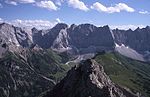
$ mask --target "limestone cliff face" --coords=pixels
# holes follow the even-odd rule
[[[113,36],[112,38],[111,32],[108,26],[98,27],[95,26],[91,24],[82,24],[77,26],[71,27],[68,29],[68,33],[70,37],[70,41],[71,45],[72,45],[78,49],[80,53],[91,53],[104,50],[112,50],[114,45]]]
[[[52,48],[58,51],[62,51],[71,50],[75,52],[84,53],[91,53],[104,50],[112,50],[114,46],[114,43],[113,38],[111,34],[111,32],[108,26],[101,27],[97,27],[91,24],[82,24],[77,26],[75,25],[71,25],[70,27],[65,24],[61,23],[59,24],[57,24],[54,28],[47,30],[44,31],[44,30],[39,31],[34,28],[33,30],[32,28],[33,34],[33,42],[37,44],[43,48]],[[43,35],[42,33],[47,33]]]
[[[98,64],[96,61],[92,60],[88,59],[90,60],[82,61],[80,65],[75,67],[70,70],[65,78],[58,84],[54,87],[54,89],[47,93],[48,94],[43,97],[138,97],[130,92],[114,84],[106,74],[101,64]]]
[[[20,51],[18,50],[24,47],[28,47],[27,48],[31,46],[32,44],[32,40],[31,35],[28,35],[30,34],[21,28],[17,27],[16,27],[12,25],[5,23],[1,23],[0,26],[0,58],[7,52],[5,51],[10,51],[14,52],[15,51]]]
[[[32,40],[30,38],[29,34],[24,30],[18,27],[15,27],[11,25],[5,23],[1,23],[3,24],[0,24],[0,41],[3,43],[5,43],[9,45],[7,46],[12,45],[17,46],[28,47],[32,44]]]
[[[39,45],[40,47],[45,48],[51,48],[53,44],[53,42],[58,38],[56,37],[60,35],[59,34],[61,31],[62,30],[67,28],[68,26],[69,25],[62,23],[57,24],[55,27],[51,28],[53,29],[43,30],[38,30],[35,28],[32,29],[33,37],[33,41],[34,43]]]
[[[126,30],[121,30],[117,29],[111,30],[108,25],[101,27],[97,27],[91,24],[86,24],[76,25],[74,24],[70,26],[64,23],[60,23],[53,27],[53,28],[45,30],[38,30],[35,28],[31,29],[33,30],[28,31],[22,28],[16,27],[12,25],[5,23],[1,23],[3,24],[0,24],[0,58],[4,52],[5,53],[6,49],[1,46],[2,45],[6,45],[10,51],[16,51],[18,47],[22,47],[29,48],[33,46],[33,45],[37,45],[43,49],[47,49],[51,48],[56,51],[61,52],[68,52],[72,54],[73,55],[80,55],[92,53],[93,54],[97,52],[106,51],[113,51],[115,50],[121,54],[130,58],[142,61],[150,61],[150,38],[149,40],[150,34],[150,27],[148,26],[142,29],[138,28],[135,30],[130,30],[132,29]],[[115,49],[116,45],[120,48],[119,49]]]
[[[117,30],[119,29],[113,30],[113,31],[115,39],[115,42],[120,45],[123,44],[130,47],[139,52],[149,51],[150,47],[150,37],[149,39],[150,35],[150,27],[148,26],[145,28],[141,28],[143,29],[138,28],[135,30],[134,31],[130,29],[125,31],[126,30]]]

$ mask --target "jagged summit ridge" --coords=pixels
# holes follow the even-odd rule
[[[81,64],[80,65],[75,67],[70,70],[65,78],[58,84],[54,87],[54,89],[47,93],[48,94],[42,97],[138,97],[130,92],[114,84],[106,74],[103,69],[102,65],[98,64],[96,61],[88,59],[88,60],[81,62]]]

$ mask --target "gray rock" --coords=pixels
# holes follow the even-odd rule
[[[114,84],[106,74],[101,64],[98,64],[96,61],[92,60],[88,59],[90,60],[83,61],[80,65],[75,67],[70,70],[65,78],[58,84],[54,87],[54,89],[47,93],[48,94],[42,97],[138,97],[129,91]]]
[[[5,44],[3,43],[5,43],[9,46],[7,47],[13,47],[11,46],[16,47],[20,47],[18,46],[26,47],[30,47],[31,43],[32,45],[32,40],[28,37],[30,37],[27,32],[26,32],[20,28],[19,27],[15,27],[9,24],[3,23],[1,24],[0,25],[0,37],[1,43]]]
[[[120,45],[123,44],[130,47],[131,48],[132,48],[138,52],[143,53],[145,51],[146,51],[150,50],[150,37],[149,39],[150,35],[150,30],[148,25],[146,28],[141,28],[143,29],[137,28],[137,29],[133,31],[130,29],[126,31],[124,30],[117,30],[119,29],[113,30],[114,38],[115,36],[115,42]]]
[[[38,31],[38,30],[34,28],[33,30],[32,28],[33,35],[33,39],[34,43],[39,45],[40,47],[45,48],[51,48],[51,46],[52,46],[54,41],[57,37],[62,29],[64,29],[68,27],[68,25],[61,23],[58,24],[54,27],[51,29],[46,30],[42,30]]]

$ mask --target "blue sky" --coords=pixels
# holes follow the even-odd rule
[[[11,23],[15,25],[30,26],[52,26],[57,23],[59,22],[63,22],[69,24],[74,24],[72,23],[78,24],[87,23],[91,23],[98,26],[101,25],[108,25],[114,27],[133,27],[150,25],[150,0],[0,0],[0,21],[3,22],[7,22]]]

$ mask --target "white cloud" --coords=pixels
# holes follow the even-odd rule
[[[3,6],[0,2],[0,8],[3,8]]]
[[[19,3],[34,3],[35,2],[35,0],[14,0],[15,2],[19,2]],[[12,0],[13,1],[13,0]]]
[[[56,18],[56,22],[60,23],[62,21],[58,18]]]
[[[5,3],[15,5],[17,5],[17,2],[8,0],[6,0]]]
[[[50,0],[5,0],[5,3],[14,5],[18,5],[18,3],[30,3],[38,7],[43,8],[50,10],[58,10],[58,7]],[[64,0],[57,0],[57,4],[59,2],[60,3],[64,2],[62,1]]]
[[[58,10],[58,7],[51,1],[39,1],[41,2],[36,2],[36,4],[35,5],[42,8],[45,8],[49,10]]]
[[[66,0],[55,0],[55,4],[59,6],[63,5],[61,4]]]
[[[94,9],[100,12],[111,13],[119,12],[123,11],[130,12],[134,12],[135,10],[127,5],[123,3],[119,3],[114,5],[116,6],[107,7],[98,2],[94,3],[91,7],[91,9]]]
[[[3,21],[2,17],[1,19],[0,17],[0,23],[4,22]]]
[[[84,4],[85,3],[79,0],[69,0],[68,3],[68,4],[74,8],[76,8],[84,11],[88,11],[90,9]]]
[[[41,19],[35,20],[23,20],[19,19],[8,21],[1,18],[0,19],[0,23],[4,22],[14,25],[18,27],[22,27],[29,28],[30,29],[34,27],[38,29],[49,29],[53,27],[58,23],[62,22],[59,18],[55,18],[57,19],[51,21],[47,20],[39,20]],[[135,25],[132,24],[128,25],[110,25],[111,30],[112,29],[114,29],[118,28],[119,29],[126,30],[130,29],[134,30],[139,27],[142,28],[146,27],[144,26],[146,25]],[[99,26],[104,26],[102,25],[96,25]],[[92,22],[94,21],[90,21],[88,22]]]
[[[36,1],[34,0],[5,0],[5,3],[15,5],[17,5],[17,3],[34,3]]]
[[[150,14],[148,11],[139,11],[140,14]]]
[[[130,29],[134,30],[138,28],[139,27],[140,28],[144,28],[146,26],[142,25],[135,25],[129,24],[131,25],[113,25],[109,27],[112,29],[116,29],[117,28],[122,30],[126,30]]]
[[[44,20],[22,20],[18,19],[9,21],[5,20],[4,20],[0,18],[0,23],[5,22],[16,26],[19,27],[31,29],[34,27],[38,29],[48,29],[53,27],[54,26],[58,23],[59,23],[60,19],[59,18],[59,22],[58,19],[52,21]]]

